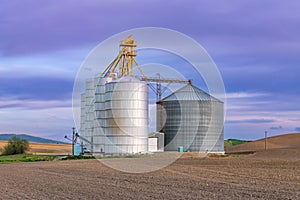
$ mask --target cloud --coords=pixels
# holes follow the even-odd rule
[[[236,99],[243,98],[247,98],[262,97],[268,96],[270,94],[264,93],[259,93],[243,92],[235,92],[231,93],[227,93],[226,95],[226,98],[231,98],[229,99],[233,98]]]
[[[298,30],[296,26],[299,16],[297,8],[300,4],[294,3],[283,4],[277,1],[268,5],[268,12],[266,12],[266,5],[260,1],[242,2],[236,2],[229,5],[225,1],[215,2],[205,2],[191,1],[183,6],[179,0],[171,3],[156,1],[147,1],[143,2],[129,1],[108,2],[90,1],[82,3],[70,1],[57,1],[53,0],[41,3],[34,1],[27,1],[16,4],[9,1],[2,3],[1,15],[2,23],[0,38],[8,38],[2,44],[4,55],[12,55],[69,48],[92,42],[100,41],[113,34],[129,28],[147,26],[162,26],[185,32],[198,40],[211,44],[211,50],[224,53],[232,52],[239,53],[245,52],[248,56],[250,51],[259,54],[280,51],[285,52],[291,48],[298,48],[294,40],[298,40]],[[132,12],[123,18],[122,14],[124,10],[136,10],[140,12]],[[282,24],[285,24],[285,31],[273,31],[282,29]],[[165,12],[166,5],[171,12]],[[137,13],[143,13],[142,17]],[[285,12],[288,8],[289,12]]]
[[[268,123],[272,123],[276,121],[272,119],[246,119],[244,120],[226,120],[226,123],[233,123],[248,124],[257,124]]]
[[[274,126],[269,128],[271,129],[269,130],[279,130],[283,128],[282,126]]]
[[[71,128],[75,125],[72,116],[72,107],[58,107],[35,109],[8,108],[0,108],[0,124],[1,128],[0,133],[23,133],[42,137],[50,135],[61,135],[57,139],[63,140],[63,136],[67,133],[71,133]]]
[[[300,127],[296,127],[294,131],[300,132]]]
[[[12,99],[14,98],[20,100],[28,99],[41,100],[62,100],[71,99],[72,97],[73,80],[68,78],[54,77],[47,77],[43,76],[29,77],[28,76],[20,78],[5,77],[5,75],[1,75],[0,80],[0,97],[7,99]]]
[[[62,101],[58,100],[31,100],[27,99],[23,100],[13,99],[6,99],[0,98],[0,108],[19,108],[32,110],[33,109],[46,109],[53,108],[66,107],[70,107],[72,106],[72,102],[71,99]]]
[[[58,78],[58,77],[66,79],[66,78],[73,79],[76,74],[79,67],[81,63],[92,48],[82,47],[78,49],[71,49],[57,51],[49,53],[50,52],[41,52],[38,54],[26,56],[18,56],[10,57],[0,56],[0,78],[14,78],[14,79],[26,77],[33,77],[39,76],[54,77]]]
[[[20,126],[28,125],[26,132],[48,132],[54,125],[57,129],[64,128],[66,123],[46,125],[47,119],[37,113],[44,108],[52,108],[47,112],[60,113],[53,107],[64,108],[69,105],[72,94],[73,80],[80,63],[92,48],[105,39],[116,33],[133,28],[148,26],[160,26],[180,31],[190,36],[202,45],[213,58],[220,70],[225,83],[228,98],[227,113],[229,119],[225,128],[225,135],[229,136],[234,133],[254,136],[258,131],[278,127],[273,122],[285,126],[280,131],[287,129],[293,130],[298,125],[300,112],[299,107],[300,87],[294,87],[300,84],[299,74],[300,70],[298,65],[300,58],[297,53],[300,49],[300,30],[297,26],[300,18],[300,3],[296,1],[286,2],[277,0],[273,1],[264,1],[256,0],[244,2],[236,1],[230,5],[225,1],[191,1],[183,6],[180,1],[165,2],[155,1],[125,1],[111,2],[89,1],[82,3],[67,0],[62,2],[57,0],[42,2],[27,0],[22,2],[6,1],[1,2],[0,15],[0,91],[2,110],[6,110],[0,122],[9,123],[8,116],[18,116]],[[12,131],[20,129],[14,123],[10,123],[4,128]],[[37,126],[36,121],[44,125],[43,129],[35,129],[31,124]],[[140,12],[130,12],[124,17],[123,10],[137,10]],[[72,53],[63,53],[82,48],[86,50]],[[167,60],[161,53],[160,61]],[[187,70],[187,78],[193,72]],[[15,112],[14,109],[20,109],[25,112]],[[30,109],[36,112],[28,119],[31,113]],[[194,80],[193,83],[200,83],[204,81]],[[68,116],[72,122],[71,110]],[[183,62],[178,62],[182,70]],[[169,8],[170,12],[166,12],[165,7]]]

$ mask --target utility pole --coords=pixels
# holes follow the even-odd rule
[[[72,156],[74,156],[74,143],[75,131],[75,127],[73,127],[72,130],[73,130],[72,137]]]
[[[267,131],[265,131],[265,150],[267,150]]]

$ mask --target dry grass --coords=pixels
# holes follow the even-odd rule
[[[30,145],[30,150],[26,153],[39,154],[53,154],[66,155],[71,154],[72,149],[70,144],[52,144],[34,143],[29,143]],[[0,149],[4,147],[7,143],[7,141],[0,141]]]
[[[292,134],[288,134],[276,136],[268,138],[267,139],[267,148],[268,150],[275,149],[300,149],[300,133],[296,133]],[[246,152],[251,152],[260,151],[264,150],[265,146],[265,141],[266,140],[263,139],[255,141],[239,145],[228,147],[225,149],[226,153]]]

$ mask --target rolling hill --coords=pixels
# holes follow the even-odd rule
[[[57,144],[41,143],[29,142],[29,145],[30,149],[27,153],[43,155],[67,155],[71,154],[72,150],[72,148],[71,144]],[[7,141],[0,141],[0,155],[5,145],[7,145]]]
[[[281,149],[300,149],[300,133],[294,133],[292,134],[287,134],[275,136],[267,138],[267,148],[268,150]],[[242,144],[234,146],[230,146],[225,148],[225,152],[228,153],[233,153],[252,152],[261,151],[265,149],[265,140],[263,139],[262,139]]]
[[[10,139],[14,136],[16,135],[17,136],[20,138],[25,139],[30,142],[38,143],[49,144],[69,144],[64,142],[53,140],[47,139],[39,137],[29,135],[25,134],[0,134],[0,141],[3,140],[1,141],[6,141]]]
[[[245,140],[231,139],[226,139],[228,140],[224,140],[224,147],[226,148],[232,146],[243,144],[251,141]]]

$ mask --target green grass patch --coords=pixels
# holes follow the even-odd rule
[[[95,157],[93,156],[86,156],[80,155],[76,156],[78,155],[71,156],[73,155],[69,155],[67,156],[62,158],[61,160],[72,160],[87,159],[95,159]]]
[[[228,147],[242,144],[249,142],[251,141],[242,140],[234,139],[227,139],[229,140],[224,140],[224,147]]]
[[[4,163],[19,162],[29,162],[46,161],[51,161],[55,159],[55,156],[41,156],[29,154],[18,154],[16,155],[1,155],[0,158],[0,163]]]

